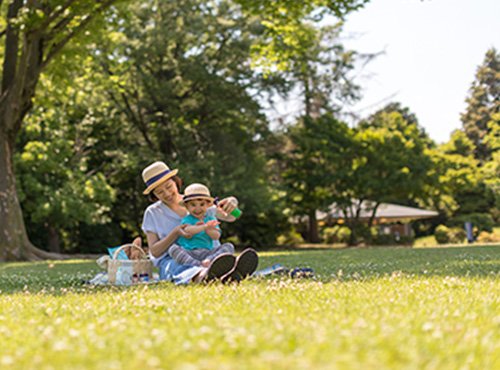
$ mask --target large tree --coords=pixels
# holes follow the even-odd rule
[[[26,115],[31,108],[35,90],[41,74],[65,45],[90,23],[97,16],[103,13],[114,1],[110,0],[97,1],[91,0],[41,1],[31,1],[16,0],[6,3],[0,2],[1,17],[5,28],[1,34],[3,40],[0,101],[0,260],[11,260],[27,258],[42,258],[50,255],[34,247],[28,239],[18,198],[13,170],[13,158],[15,142]]]
[[[408,204],[425,196],[425,192],[428,182],[427,175],[433,166],[428,151],[432,143],[418,123],[415,116],[398,104],[391,104],[377,112],[359,124],[356,130],[355,140],[358,145],[357,155],[353,164],[352,175],[343,192],[345,200],[337,206],[343,209],[347,225],[351,230],[351,238],[350,243],[354,244],[358,241],[356,233],[360,228],[359,216],[362,208],[366,202],[370,202],[371,216],[367,226],[372,226],[375,214],[380,204],[384,202],[395,202],[401,204]]]
[[[289,85],[290,92],[284,96],[297,94],[301,101],[299,112],[301,118],[289,129],[290,150],[284,154],[284,162],[286,169],[284,173],[285,187],[288,192],[287,202],[295,215],[307,215],[308,225],[307,240],[311,242],[319,242],[319,237],[316,216],[316,211],[328,205],[332,200],[331,196],[335,178],[339,179],[343,170],[350,169],[350,165],[334,167],[345,160],[349,161],[344,151],[351,148],[348,129],[345,124],[337,120],[343,106],[360,98],[360,88],[355,84],[351,75],[356,60],[362,57],[353,51],[346,50],[339,40],[341,25],[325,26],[318,29],[312,24],[304,23],[302,37],[296,42],[297,52],[286,60],[288,70],[283,74]]]
[[[287,196],[287,206],[294,215],[299,217],[306,216],[308,224],[307,240],[314,243],[320,241],[316,216],[317,210],[327,210],[329,205],[343,199],[346,186],[350,181],[354,158],[356,154],[356,145],[354,141],[354,133],[346,124],[336,119],[330,113],[317,118],[305,117],[300,123],[291,127],[288,132],[289,148],[283,156],[283,181]]]

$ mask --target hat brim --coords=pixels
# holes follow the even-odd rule
[[[200,195],[200,196],[191,197],[191,198],[185,200],[187,201],[182,200],[178,203],[180,204],[178,205],[185,206],[185,202],[186,203],[193,200],[202,199],[207,200],[213,203],[214,202],[214,198],[209,196],[205,196]]]
[[[172,170],[167,174],[156,181],[150,185],[144,190],[143,194],[146,195],[147,195],[157,187],[173,177],[179,172],[177,171],[179,170],[176,169]]]

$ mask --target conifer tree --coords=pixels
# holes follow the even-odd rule
[[[474,157],[482,162],[488,161],[491,157],[492,149],[485,140],[491,130],[488,124],[493,119],[493,115],[500,113],[500,55],[494,47],[487,51],[482,65],[478,67],[474,81],[470,89],[469,95],[466,100],[467,104],[466,110],[461,117],[465,133],[474,144],[475,148]]]

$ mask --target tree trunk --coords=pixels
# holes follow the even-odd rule
[[[32,245],[28,238],[21,209],[16,190],[12,159],[13,153],[12,149],[14,144],[12,139],[4,132],[0,129],[0,261],[34,260],[47,258],[56,259],[60,259],[64,257],[58,254],[46,252],[37,248]]]
[[[351,221],[349,224],[349,226],[351,233],[349,237],[348,244],[350,246],[356,246],[358,242],[357,237],[357,225],[355,221]]]
[[[0,131],[0,261],[18,260],[24,258],[24,250],[27,249],[29,242],[25,229],[24,223],[15,185],[15,180],[12,165],[12,147],[9,143],[5,133]]]
[[[318,227],[316,216],[316,210],[311,210],[308,217],[309,224],[308,241],[312,243],[319,243],[320,239],[319,240]]]
[[[49,251],[59,253],[61,252],[60,243],[60,237],[57,229],[51,225],[48,225],[48,247]]]

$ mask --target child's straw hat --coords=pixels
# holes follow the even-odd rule
[[[211,197],[209,189],[205,185],[198,183],[193,183],[186,187],[183,197],[182,201],[180,203],[181,205],[185,205],[185,203],[191,200],[198,199],[204,199],[209,201],[213,203],[214,199],[215,198]]]
[[[143,170],[142,175],[144,181],[147,187],[142,194],[148,194],[158,186],[170,179],[176,175],[178,171],[177,169],[170,170],[168,166],[164,162],[158,161],[153,163],[147,167]]]

